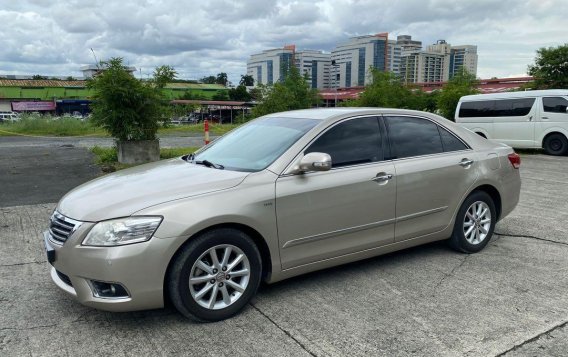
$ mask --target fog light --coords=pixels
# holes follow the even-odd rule
[[[115,283],[111,283],[91,280],[91,286],[93,290],[94,296],[104,298],[125,298],[129,297],[129,295],[125,288],[121,284]]]

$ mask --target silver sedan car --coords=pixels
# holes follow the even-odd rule
[[[439,240],[446,240],[459,252],[474,253],[483,249],[491,238],[496,222],[510,213],[518,202],[521,183],[519,174],[520,158],[510,147],[487,140],[436,115],[417,111],[369,108],[338,108],[291,111],[264,116],[238,128],[194,153],[183,157],[140,166],[104,176],[76,188],[62,198],[53,214],[44,238],[53,281],[82,304],[103,310],[124,311],[159,308],[168,300],[185,316],[204,321],[222,320],[240,311],[255,294],[261,281],[272,283],[294,276]]]

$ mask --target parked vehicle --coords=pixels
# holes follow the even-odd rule
[[[519,157],[510,147],[487,140],[445,119],[430,113],[397,109],[329,108],[275,113],[249,122],[190,155],[135,167],[104,176],[70,191],[58,203],[44,238],[53,282],[83,304],[104,310],[121,311],[161,308],[166,295],[183,315],[200,320],[213,321],[227,318],[241,310],[254,295],[261,281],[271,283],[294,276],[439,240],[447,240],[458,251],[472,253],[481,251],[491,239],[496,222],[509,214],[517,204],[520,190]]]
[[[455,122],[473,131],[486,138],[501,142],[516,148],[543,148],[549,155],[564,155],[568,153],[568,90],[541,90],[537,91],[514,92],[465,96],[460,99],[455,114]]]
[[[12,112],[0,112],[0,123],[5,122],[13,122],[17,121],[21,119],[16,113]]]

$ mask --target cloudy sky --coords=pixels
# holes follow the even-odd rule
[[[238,82],[240,75],[246,73],[246,61],[250,53],[294,43],[300,49],[332,50],[334,45],[354,36],[388,31],[392,40],[399,34],[409,34],[426,45],[443,38],[453,45],[477,44],[479,56],[478,76],[483,78],[522,75],[534,58],[535,49],[568,43],[567,0],[293,0],[0,0],[0,74],[82,75],[78,70],[81,65],[94,63],[92,48],[100,60],[119,55],[146,75],[157,65],[168,64],[176,68],[180,78],[192,79],[227,71],[230,80]]]

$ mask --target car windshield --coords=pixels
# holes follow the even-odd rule
[[[266,168],[294,143],[316,125],[320,121],[313,119],[300,119],[270,117],[256,120],[233,131],[215,141],[211,146],[207,147],[195,154],[193,160],[202,162],[205,160],[230,170],[245,171],[259,171]]]

